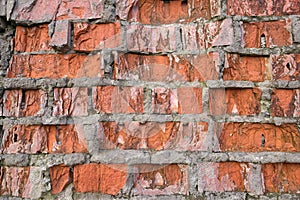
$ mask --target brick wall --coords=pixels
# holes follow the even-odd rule
[[[54,199],[59,200],[102,199],[300,199],[300,0],[89,0],[40,0],[20,1],[0,0],[0,134],[1,138],[0,199]]]

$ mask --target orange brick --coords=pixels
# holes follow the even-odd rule
[[[250,81],[264,81],[264,80],[269,78],[267,70],[268,58],[266,57],[245,56],[241,56],[237,54],[227,54],[225,64],[223,79],[226,80]]]
[[[59,7],[58,11],[56,15],[56,20],[69,19],[90,19],[101,18],[103,14],[104,10],[104,1],[92,0],[91,1],[85,0],[75,0],[71,1],[67,0],[62,0]]]
[[[135,175],[134,194],[141,195],[141,194],[146,195],[151,195],[172,194],[185,194],[188,192],[187,167],[186,165],[182,165],[172,164],[164,166],[165,165],[152,165],[136,165],[135,168],[137,172]]]
[[[299,164],[277,163],[275,164],[266,164],[262,166],[262,172],[264,180],[266,193],[267,192],[273,192],[277,193],[280,192],[299,193],[300,187],[300,164]]]
[[[16,27],[15,40],[15,45],[14,50],[20,52],[32,52],[49,50],[51,49],[49,46],[50,38],[48,34],[48,25],[46,24],[42,24],[44,25],[40,25],[31,27],[26,27],[18,26]]]
[[[72,181],[72,177],[70,167],[62,165],[58,165],[50,168],[51,187],[51,193],[53,194],[57,194],[63,191],[65,187],[67,187]]]
[[[295,80],[300,80],[300,54],[286,54],[284,55],[271,55],[272,67],[272,71],[273,79],[276,80],[290,80],[294,81]]]
[[[116,86],[100,86],[96,88],[93,88],[94,107],[97,112],[106,113],[143,113],[144,109],[144,95],[143,88],[135,87],[123,87],[123,88]]]
[[[87,148],[87,143],[85,139],[85,133],[82,126],[80,125],[58,125],[56,126],[50,126],[50,129],[48,133],[48,147],[49,153],[65,153],[63,154],[72,153],[85,153],[88,151]]]
[[[296,152],[300,151],[300,133],[296,124],[285,124],[280,126],[276,126],[272,124],[246,123],[225,123],[218,127],[217,135],[219,135],[219,143],[221,151],[233,151],[252,152],[275,151],[292,152]]]
[[[57,79],[65,77],[71,78],[82,77],[103,77],[104,72],[101,68],[101,54],[90,55],[88,56],[80,54],[70,54],[66,55],[60,54],[48,54],[46,55],[14,55],[6,76],[9,78],[21,77],[32,78],[50,78]]]
[[[246,163],[229,162],[219,163],[214,163],[210,162],[208,163],[204,162],[198,164],[198,190],[201,192],[209,191],[207,192],[224,192],[241,191],[239,192],[247,191],[251,191],[252,186],[250,180],[251,180],[252,172],[253,171],[252,166]],[[260,187],[256,185],[255,187]]]
[[[100,134],[102,139],[101,144],[101,149],[114,149],[118,148],[123,149],[142,149],[161,150],[165,149],[188,150],[207,150],[208,128],[208,124],[204,122],[193,123],[183,124],[171,122],[164,123],[150,122],[143,123],[141,122],[126,122],[119,124],[116,122],[100,122],[100,130],[104,130]]]
[[[233,89],[211,89],[209,95],[210,95],[209,102],[210,107],[210,111],[212,115],[232,114],[245,115],[256,115],[260,113],[260,104],[261,92],[260,90],[256,88],[250,89],[235,89],[231,88]]]
[[[120,23],[97,24],[79,23],[75,23],[74,26],[74,50],[83,51],[92,51],[101,49],[106,48],[113,48],[117,47],[121,45],[121,28]]]
[[[271,112],[272,117],[273,116],[290,117],[300,117],[300,89],[289,90],[287,89],[277,89],[273,91],[272,99]]]
[[[13,167],[1,166],[0,170],[1,178],[0,195],[3,196],[12,196],[12,198],[16,197],[20,197],[30,199],[30,198],[37,199],[40,197],[41,193],[41,188],[39,184],[36,183],[42,183],[42,177],[41,168],[37,167]],[[35,177],[36,182],[32,183],[32,177]]]
[[[266,0],[259,1],[245,0],[228,0],[227,2],[228,14],[232,15],[259,16],[268,16],[273,15],[277,16],[288,15],[296,15],[300,13],[300,2],[297,0],[291,0],[287,1],[283,0],[270,1]]]
[[[129,18],[133,21],[137,21],[144,24],[168,24],[172,23],[181,22],[192,21],[198,18],[210,18],[210,9],[209,0],[196,0],[194,1],[190,0],[186,1],[176,0],[171,1],[149,0],[142,0],[137,3],[136,7],[133,8],[129,14]]]
[[[181,114],[198,114],[202,113],[202,89],[200,88],[184,87],[186,88],[177,88],[178,104],[178,113]]]
[[[154,88],[152,92],[152,112],[155,113],[166,114],[177,113],[178,111],[178,100],[177,91],[176,89],[164,88]]]
[[[207,54],[201,54],[194,56],[177,56],[151,55],[143,55],[127,53],[125,54],[118,54],[115,59],[114,71],[114,75],[115,79],[126,80],[132,80],[155,81],[193,81],[214,80],[218,78],[218,73],[217,69],[218,61],[218,53],[214,53]]]
[[[24,90],[18,89],[20,90],[7,90],[4,92],[3,99],[3,115],[6,116],[24,117],[27,116],[41,116],[43,115],[45,110],[44,110],[47,104],[47,95],[44,91],[40,90]]]
[[[55,88],[54,91],[53,113],[53,116],[84,116],[88,115],[88,89],[86,88],[80,88],[75,87],[71,88]]]
[[[247,48],[257,48],[262,47],[287,46],[292,44],[292,36],[290,32],[291,28],[291,20],[287,19],[289,20],[282,21],[260,22],[254,22],[244,23],[243,25],[244,33],[243,38],[244,46]]]
[[[47,141],[48,137],[49,127],[37,125],[26,126],[24,125],[14,125],[5,130],[4,138],[3,136],[2,140],[1,151],[2,152],[6,154],[20,153],[33,154],[42,153],[46,153],[48,152]]]
[[[76,192],[97,192],[114,195],[118,194],[124,186],[126,182],[127,169],[125,165],[116,165],[94,164],[86,164],[82,165],[76,165],[74,168],[74,186]]]

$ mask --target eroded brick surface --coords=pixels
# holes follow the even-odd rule
[[[63,191],[65,187],[69,185],[72,181],[72,179],[70,167],[62,165],[57,165],[59,166],[54,166],[50,168],[50,172],[51,184],[52,191],[51,189],[52,194],[57,194]]]
[[[209,0],[197,0],[193,1],[191,0],[183,1],[179,0],[171,1],[148,0],[137,1],[137,2],[129,14],[130,21],[137,21],[144,24],[166,24],[178,22],[185,22],[194,20],[198,18],[210,18],[210,9]]]
[[[217,131],[217,135],[219,135],[219,145],[220,150],[225,151],[257,152],[268,151],[300,152],[300,133],[296,124],[286,124],[279,126],[275,126],[274,124],[244,123],[226,123],[221,125]]]
[[[55,88],[54,91],[53,115],[56,116],[61,116],[59,115],[66,116],[84,116],[88,114],[87,109],[88,111],[88,89],[86,88],[77,88],[73,87],[75,88]]]
[[[85,133],[83,129],[82,125],[76,124],[78,125],[63,125],[51,126],[48,135],[48,149],[49,153],[62,153],[66,154],[71,153],[82,153],[87,152],[87,145]]]
[[[158,53],[161,52],[172,52],[176,50],[177,49],[176,42],[176,29],[178,29],[174,26],[151,26],[135,24],[130,24],[127,28],[127,36],[126,34],[127,47],[129,51],[142,52]]]
[[[264,81],[264,80],[269,78],[268,69],[268,64],[269,59],[266,57],[243,56],[241,56],[237,54],[227,54],[226,56],[224,73],[223,78],[224,80],[253,81],[257,82],[258,81]]]
[[[16,27],[15,44],[14,50],[20,52],[30,52],[43,51],[50,50],[49,44],[50,40],[50,38],[48,34],[48,27],[47,23],[42,25],[30,27],[26,27],[18,26]]]
[[[300,13],[300,2],[296,0],[278,0],[272,1],[264,0],[258,1],[246,0],[230,0],[228,1],[227,2],[228,14],[233,15],[259,16],[278,15],[276,16],[289,15],[296,15]]]
[[[277,89],[273,91],[272,100],[272,113],[270,113],[274,116],[291,117],[299,117],[300,115],[300,91],[299,89],[289,90],[281,89]]]
[[[27,116],[40,116],[44,114],[46,105],[47,103],[47,93],[41,90],[24,90],[18,89],[20,90],[7,90],[4,92],[3,99],[3,115],[6,116],[24,117]]]
[[[277,163],[273,164],[267,164],[263,165],[262,170],[265,186],[266,193],[267,192],[289,192],[296,193],[300,191],[300,168],[299,164]]]
[[[12,196],[26,198],[39,198],[41,195],[42,190],[41,185],[36,183],[41,182],[42,178],[41,169],[37,167],[9,167],[1,166],[0,171],[1,182],[0,195],[7,196]]]
[[[188,190],[188,184],[187,180],[188,174],[186,165],[180,165],[173,164],[169,165],[139,165],[135,166],[136,172],[134,180],[134,194],[141,195],[146,195],[177,194],[186,194]]]
[[[72,78],[77,77],[81,77],[86,76],[87,72],[86,67],[87,69],[85,62],[89,63],[89,57],[84,55],[76,54],[69,54],[65,55],[61,54],[51,54],[43,55],[40,54],[36,55],[14,55],[12,59],[11,64],[8,70],[7,77],[10,78],[20,77],[35,78],[42,78],[46,77],[56,79],[66,77]],[[92,62],[101,62],[96,60]],[[97,77],[97,74],[93,75]]]
[[[46,153],[48,152],[47,143],[49,128],[50,127],[41,126],[37,125],[31,126],[18,125],[14,125],[14,126],[9,127],[4,133],[2,140],[2,145],[1,147],[2,153],[22,153],[31,154],[42,153]]]
[[[279,21],[261,22],[257,22],[243,23],[243,44],[245,48],[249,48],[270,47],[283,46],[287,46],[292,44],[291,26],[291,22],[290,20],[286,20],[284,21]]]
[[[214,89],[210,91],[210,110],[212,115],[221,115],[227,113],[227,114],[236,115],[256,115],[260,113],[260,104],[261,92],[260,90],[256,88],[250,89],[235,89],[231,88],[233,89]]]
[[[93,88],[93,93],[94,107],[97,112],[104,113],[142,113],[144,110],[143,101],[144,103],[143,88],[137,87],[123,87],[123,88],[116,86],[100,86],[96,88]]]
[[[74,168],[74,186],[76,192],[99,192],[107,194],[117,195],[124,186],[126,182],[126,165],[116,165],[94,164],[85,164],[83,165],[76,165]]]
[[[271,56],[272,66],[272,71],[273,79],[276,80],[300,80],[300,55],[298,54],[288,54],[284,55],[273,55]]]
[[[112,122],[101,122],[100,127],[101,149],[114,149],[118,148],[123,149],[142,149],[161,150],[165,149],[180,150],[206,150],[209,145],[208,124],[204,122],[192,123],[186,123],[188,124],[181,123],[169,122],[165,123],[151,122],[144,123],[140,122],[126,122],[122,123]]]
[[[212,192],[236,191],[251,191],[253,187],[249,181],[252,176],[253,166],[249,164],[245,163],[228,162],[220,163],[210,163],[212,162],[206,163],[198,163],[198,179],[199,177],[198,186],[198,190],[201,192],[207,191]]]
[[[77,23],[74,24],[74,50],[83,51],[92,51],[101,49],[106,48],[113,48],[117,47],[121,45],[121,30],[120,23],[116,22],[117,23],[99,24]]]
[[[127,53],[128,54],[118,54],[115,58],[114,75],[116,79],[123,80],[132,80],[155,81],[191,81],[216,80],[218,77],[218,69],[217,69],[219,62],[218,57],[218,53],[203,54],[197,55],[179,55],[181,56],[173,55],[166,56],[158,55],[143,55]]]

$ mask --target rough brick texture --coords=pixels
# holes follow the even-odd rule
[[[300,0],[0,0],[0,199],[6,200],[52,199],[59,200],[113,199],[117,200],[136,199],[205,199],[209,200],[228,199],[249,200],[260,199],[285,200],[300,199],[300,40]]]

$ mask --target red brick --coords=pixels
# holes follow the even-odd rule
[[[142,149],[161,150],[165,149],[188,150],[194,151],[195,150],[207,150],[208,142],[208,124],[204,122],[193,123],[183,124],[171,122],[162,123],[152,122],[143,123],[141,122],[126,122],[119,124],[116,122],[100,122],[100,138],[102,138],[101,145],[101,149],[114,149],[118,148],[123,149]]]
[[[251,177],[252,171],[252,166],[246,163],[226,162],[222,163],[198,163],[198,190],[201,192],[205,191],[212,192],[224,192],[229,191],[227,192],[236,191],[251,191],[251,183],[249,183]]]
[[[82,126],[77,124],[78,125],[64,125],[50,126],[50,129],[48,135],[48,149],[49,153],[65,153],[63,154],[70,153],[86,153],[87,151],[87,143],[85,137],[85,133]]]
[[[35,154],[38,153],[48,153],[47,142],[49,127],[37,125],[26,126],[24,125],[14,125],[5,130],[4,135],[2,141],[1,152],[6,154],[17,153]]]
[[[234,36],[232,20],[230,19],[224,19],[226,20],[205,23],[201,25],[200,26],[198,30],[198,39],[199,47],[202,48],[207,48],[217,46],[227,46],[232,45],[234,40]]]
[[[273,80],[300,80],[300,54],[288,54],[284,55],[271,55],[272,67]]]
[[[167,195],[174,194],[188,194],[188,174],[187,169],[188,169],[186,165],[175,164],[165,165],[167,166],[161,165],[152,165],[135,165],[136,172],[134,180],[134,194],[141,195],[156,195],[169,194]]]
[[[289,1],[281,0],[272,1],[264,0],[259,1],[245,0],[229,0],[230,1],[227,1],[228,15],[232,15],[259,16],[268,16],[273,15],[277,16],[288,15],[296,15],[300,13],[300,2],[297,0],[287,0]]]
[[[211,10],[210,5],[210,0],[187,0],[186,2],[179,0],[168,1],[152,0],[143,0],[137,2],[136,6],[134,6],[129,14],[129,18],[133,21],[137,21],[144,24],[153,24],[158,25],[163,24],[167,24],[179,22],[189,22],[194,20],[198,18],[206,18],[206,19],[210,18],[210,14]],[[215,14],[215,10],[216,9],[212,8],[213,13]]]
[[[62,0],[59,7],[56,17],[57,20],[68,19],[93,19],[100,18],[103,16],[104,8],[104,1],[94,0],[75,0],[71,1],[67,0]]]
[[[44,91],[40,90],[24,90],[18,89],[20,90],[7,90],[4,92],[3,99],[3,115],[6,116],[24,117],[29,116],[40,116],[44,114],[44,110],[47,103],[47,95]]]
[[[277,192],[299,193],[300,189],[300,164],[299,164],[278,163],[274,164],[266,164],[262,166],[262,172],[265,185],[265,188],[266,192],[274,192],[279,193]]]
[[[196,88],[187,87],[183,88],[177,88],[178,104],[178,113],[181,114],[198,114],[202,113],[202,89],[200,88]]]
[[[211,89],[210,92],[210,111],[212,115],[221,115],[227,113],[227,114],[250,115],[256,115],[260,113],[260,101],[261,93],[262,93],[259,89],[255,88],[251,89],[237,89],[231,88],[233,89]]]
[[[37,1],[24,2],[22,1],[15,2],[14,8],[12,12],[10,17],[11,17],[12,20],[16,20],[18,22],[29,22],[38,23],[49,22],[54,19],[58,8],[60,4],[60,0],[54,0],[50,1],[46,0],[39,0]],[[7,12],[7,16],[9,16]]]
[[[221,151],[233,151],[252,152],[275,151],[292,152],[296,152],[300,151],[300,133],[296,124],[285,124],[280,126],[276,126],[272,124],[250,123],[226,123],[221,125],[220,126],[217,135],[219,135],[219,143]]]
[[[82,165],[76,165],[74,168],[74,186],[76,192],[99,192],[101,193],[115,195],[119,193],[126,183],[127,169],[125,165],[116,165],[94,164],[86,164]]]
[[[267,57],[263,57],[259,56],[260,57],[250,56],[242,56],[238,54],[227,54],[226,56],[224,73],[223,78],[225,80],[251,81],[257,81],[255,82],[263,81],[269,78],[268,75],[268,68],[267,66],[269,62],[269,60]]]
[[[273,91],[271,111],[272,111],[271,115],[273,116],[290,117],[300,117],[300,89],[289,90],[281,89],[277,89]]]
[[[85,134],[82,125],[52,125],[48,126],[34,125],[15,125],[10,127],[5,130],[2,142],[1,152],[6,153],[25,153],[29,154],[44,153],[74,153],[87,152],[87,143],[85,139]]]
[[[48,25],[46,24],[42,24],[44,25],[40,25],[31,27],[26,27],[18,26],[16,27],[15,40],[15,45],[14,50],[20,52],[31,52],[42,51],[46,51],[51,49],[49,46],[50,38],[48,34]]]
[[[36,167],[9,167],[1,166],[0,171],[0,181],[1,179],[0,194],[2,196],[12,196],[25,198],[38,199],[41,195],[41,191],[42,189],[41,185],[42,181],[42,174],[40,168]],[[31,175],[34,175],[34,179],[33,181]]]
[[[191,55],[183,56],[172,55],[167,56],[161,55],[141,55],[128,53],[124,54],[119,54],[115,57],[114,74],[115,79],[122,80],[132,80],[155,81],[192,81],[215,80],[218,78],[218,74],[217,67],[219,63],[219,54],[215,52],[208,54]]]
[[[287,46],[292,44],[292,37],[290,32],[291,28],[291,20],[287,19],[288,20],[282,21],[258,22],[254,22],[244,23],[243,26],[243,33],[244,31],[243,40],[243,46],[247,48],[257,48],[262,47]]]
[[[119,22],[115,22],[117,23],[99,24],[77,23],[74,24],[74,50],[83,51],[92,51],[101,49],[106,48],[115,48],[121,45],[121,27]]]
[[[134,0],[116,0],[116,13],[117,17],[121,19],[122,20],[127,20],[129,13],[131,9],[133,9],[135,10],[131,12],[136,12],[136,8],[137,7],[133,8],[133,5],[137,4],[136,3],[136,1]]]
[[[137,87],[123,87],[123,88],[116,86],[98,86],[100,87],[93,88],[94,107],[97,112],[106,113],[143,113],[144,109],[144,95],[143,88]]]
[[[52,194],[57,194],[63,191],[65,187],[67,187],[72,181],[72,176],[71,172],[70,167],[62,165],[58,165],[50,168],[51,189],[51,191]]]
[[[176,89],[164,88],[154,88],[152,94],[152,112],[155,113],[166,114],[177,113],[178,111],[178,100],[177,91]]]
[[[176,50],[177,50],[176,39],[176,33],[177,29],[176,26],[152,26],[137,24],[131,24],[127,26],[127,33],[126,37],[127,43],[127,47],[129,51],[145,52],[150,53],[168,52],[172,52]]]
[[[87,56],[79,54],[70,54],[66,55],[60,54],[49,54],[45,55],[14,55],[10,66],[8,70],[7,77],[10,78],[20,77],[33,78],[43,78],[47,77],[50,78],[57,79],[65,77],[71,78],[82,77],[99,77],[104,75],[103,69],[100,69],[101,63],[101,55],[99,54],[91,55]]]
[[[53,113],[53,116],[61,116],[59,115],[66,116],[84,116],[88,115],[88,92],[87,88],[79,88],[75,87],[73,88],[55,88],[54,91]]]

